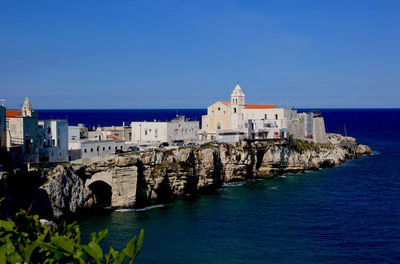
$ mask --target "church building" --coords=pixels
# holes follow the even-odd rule
[[[286,108],[280,108],[273,104],[246,104],[245,95],[238,83],[231,94],[230,101],[219,101],[208,107],[207,115],[202,116],[202,124],[201,139],[206,140],[216,140],[219,135],[235,132],[242,132],[245,138],[251,138],[251,131],[254,130],[254,124],[260,125],[267,130],[273,131],[273,133],[266,137],[271,138],[275,138],[286,137],[287,133],[288,123],[287,121],[291,119],[296,115],[297,111]]]

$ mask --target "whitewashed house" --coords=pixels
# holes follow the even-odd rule
[[[170,121],[163,121],[145,122],[147,121],[139,122],[131,122],[132,136],[132,142],[138,144],[155,144],[163,142],[167,142],[170,144],[177,141],[189,142],[193,142],[197,140],[199,129],[199,122],[187,119],[186,120],[184,116],[180,116]]]
[[[40,161],[57,162],[66,162],[69,160],[68,155],[68,124],[67,120],[40,120],[38,123],[39,132],[39,136],[41,140],[39,151],[39,155]]]

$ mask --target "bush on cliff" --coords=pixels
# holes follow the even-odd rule
[[[104,255],[99,243],[106,237],[108,230],[106,229],[97,233],[92,233],[90,237],[90,241],[87,245],[81,244],[81,239],[79,227],[75,222],[71,224],[62,223],[56,228],[50,225],[46,226],[41,225],[37,215],[31,216],[27,214],[23,209],[13,217],[6,220],[0,220],[0,264],[11,263],[118,263],[118,264],[128,260],[131,264],[139,252],[145,232],[141,230],[138,240],[136,236],[126,244],[126,248],[119,252],[110,247],[108,254]]]

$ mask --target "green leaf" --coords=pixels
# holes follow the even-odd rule
[[[7,255],[7,261],[11,263],[22,263],[23,261],[22,257],[16,252],[12,252],[12,253]]]
[[[6,246],[4,245],[3,244],[0,248],[0,264],[6,264]]]
[[[103,253],[101,247],[97,244],[92,241],[91,243],[90,241],[88,245],[86,245],[82,246],[82,247],[86,253],[90,256],[97,262],[101,262],[103,259]]]
[[[33,252],[37,247],[40,247],[41,243],[37,242],[34,242],[28,245],[24,248],[22,249],[22,253],[26,263],[30,263],[30,259]]]
[[[6,241],[6,254],[8,255],[14,252],[15,252],[15,247],[11,241],[9,237],[8,237]]]
[[[107,236],[108,232],[108,229],[105,229],[103,230],[99,232],[98,231],[98,235],[97,239],[95,239],[96,244],[97,243],[99,243]]]
[[[12,231],[14,229],[15,225],[15,223],[10,220],[4,221],[6,220],[0,220],[0,228],[2,228],[6,230],[7,231]]]
[[[144,239],[144,235],[145,233],[143,229],[142,228],[139,235],[138,244],[137,242],[138,248],[139,251],[140,249]]]
[[[131,259],[135,257],[136,247],[136,243],[137,237],[135,236],[134,238],[127,243],[126,248],[121,252],[125,253],[125,255]]]
[[[70,239],[66,237],[61,237],[57,236],[51,238],[51,243],[55,245],[61,249],[71,254],[75,253],[74,252],[74,242]]]

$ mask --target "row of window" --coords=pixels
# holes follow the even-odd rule
[[[187,135],[189,133],[194,133],[194,129],[193,128],[189,129],[187,128],[185,129],[181,129],[181,135]],[[178,135],[179,131],[179,129],[175,129],[174,131],[174,135]]]
[[[145,129],[144,132],[145,135],[148,135],[148,133],[151,133],[152,129]],[[154,132],[155,138],[159,137],[158,136],[158,129],[155,129]]]
[[[85,148],[84,151],[84,153],[87,153],[88,151],[89,150]],[[100,147],[99,146],[95,149],[98,151],[100,151]],[[90,152],[92,152],[95,150],[92,148],[90,148]],[[106,147],[102,147],[102,150],[105,151],[106,149]],[[108,150],[111,150],[111,146],[108,146]],[[119,149],[117,148],[119,147],[115,146],[115,150]],[[123,148],[123,146],[120,146],[121,151]]]

